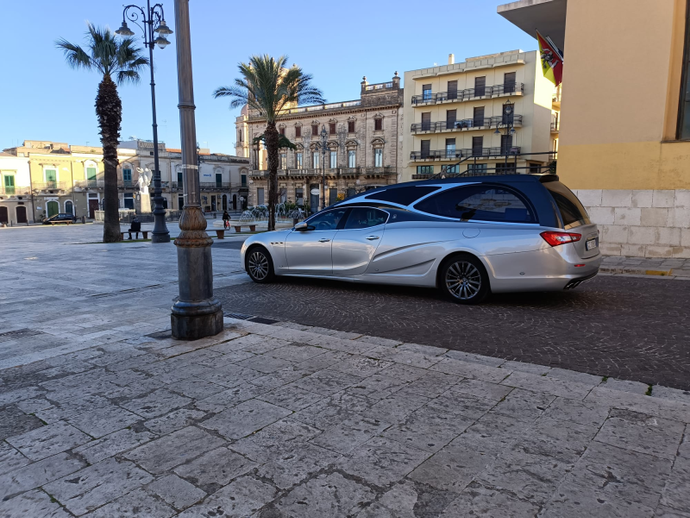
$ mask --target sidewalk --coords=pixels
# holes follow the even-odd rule
[[[619,256],[605,256],[601,267],[600,272],[611,274],[647,275],[671,277],[681,279],[690,279],[690,259],[664,258],[643,258]]]
[[[64,318],[62,327],[73,331],[79,350],[0,371],[0,474],[0,516],[281,517],[545,516],[550,517],[617,516],[690,517],[690,394],[661,387],[650,387],[568,371],[304,326],[227,318],[223,334],[194,342],[178,342],[163,334],[165,315],[158,311],[150,326],[137,335],[111,315],[100,318],[101,337],[85,334],[91,319]],[[31,343],[31,338],[16,332],[11,339]]]

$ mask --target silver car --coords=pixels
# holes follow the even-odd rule
[[[241,250],[242,261],[250,277],[258,283],[270,282],[275,276],[293,276],[437,288],[452,300],[466,304],[480,303],[490,293],[571,289],[597,274],[602,258],[599,249],[599,231],[576,196],[554,175],[492,175],[403,183],[365,192],[327,208],[292,228],[255,235],[246,240]]]

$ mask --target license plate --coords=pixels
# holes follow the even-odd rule
[[[592,238],[594,239],[587,240],[586,243],[586,250],[589,251],[593,249],[598,247],[598,238]]]

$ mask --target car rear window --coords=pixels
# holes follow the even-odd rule
[[[591,222],[585,209],[579,200],[572,191],[559,181],[552,181],[543,184],[552,196],[559,210],[565,229],[569,229],[577,226],[590,224]]]
[[[369,200],[378,200],[385,201],[402,205],[408,205],[426,195],[439,189],[439,187],[431,186],[409,186],[407,187],[400,187],[388,189],[365,196]]]

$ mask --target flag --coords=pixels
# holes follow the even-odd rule
[[[557,86],[562,83],[563,58],[557,47],[548,38],[544,38],[537,30],[537,37],[539,44],[543,75]]]

